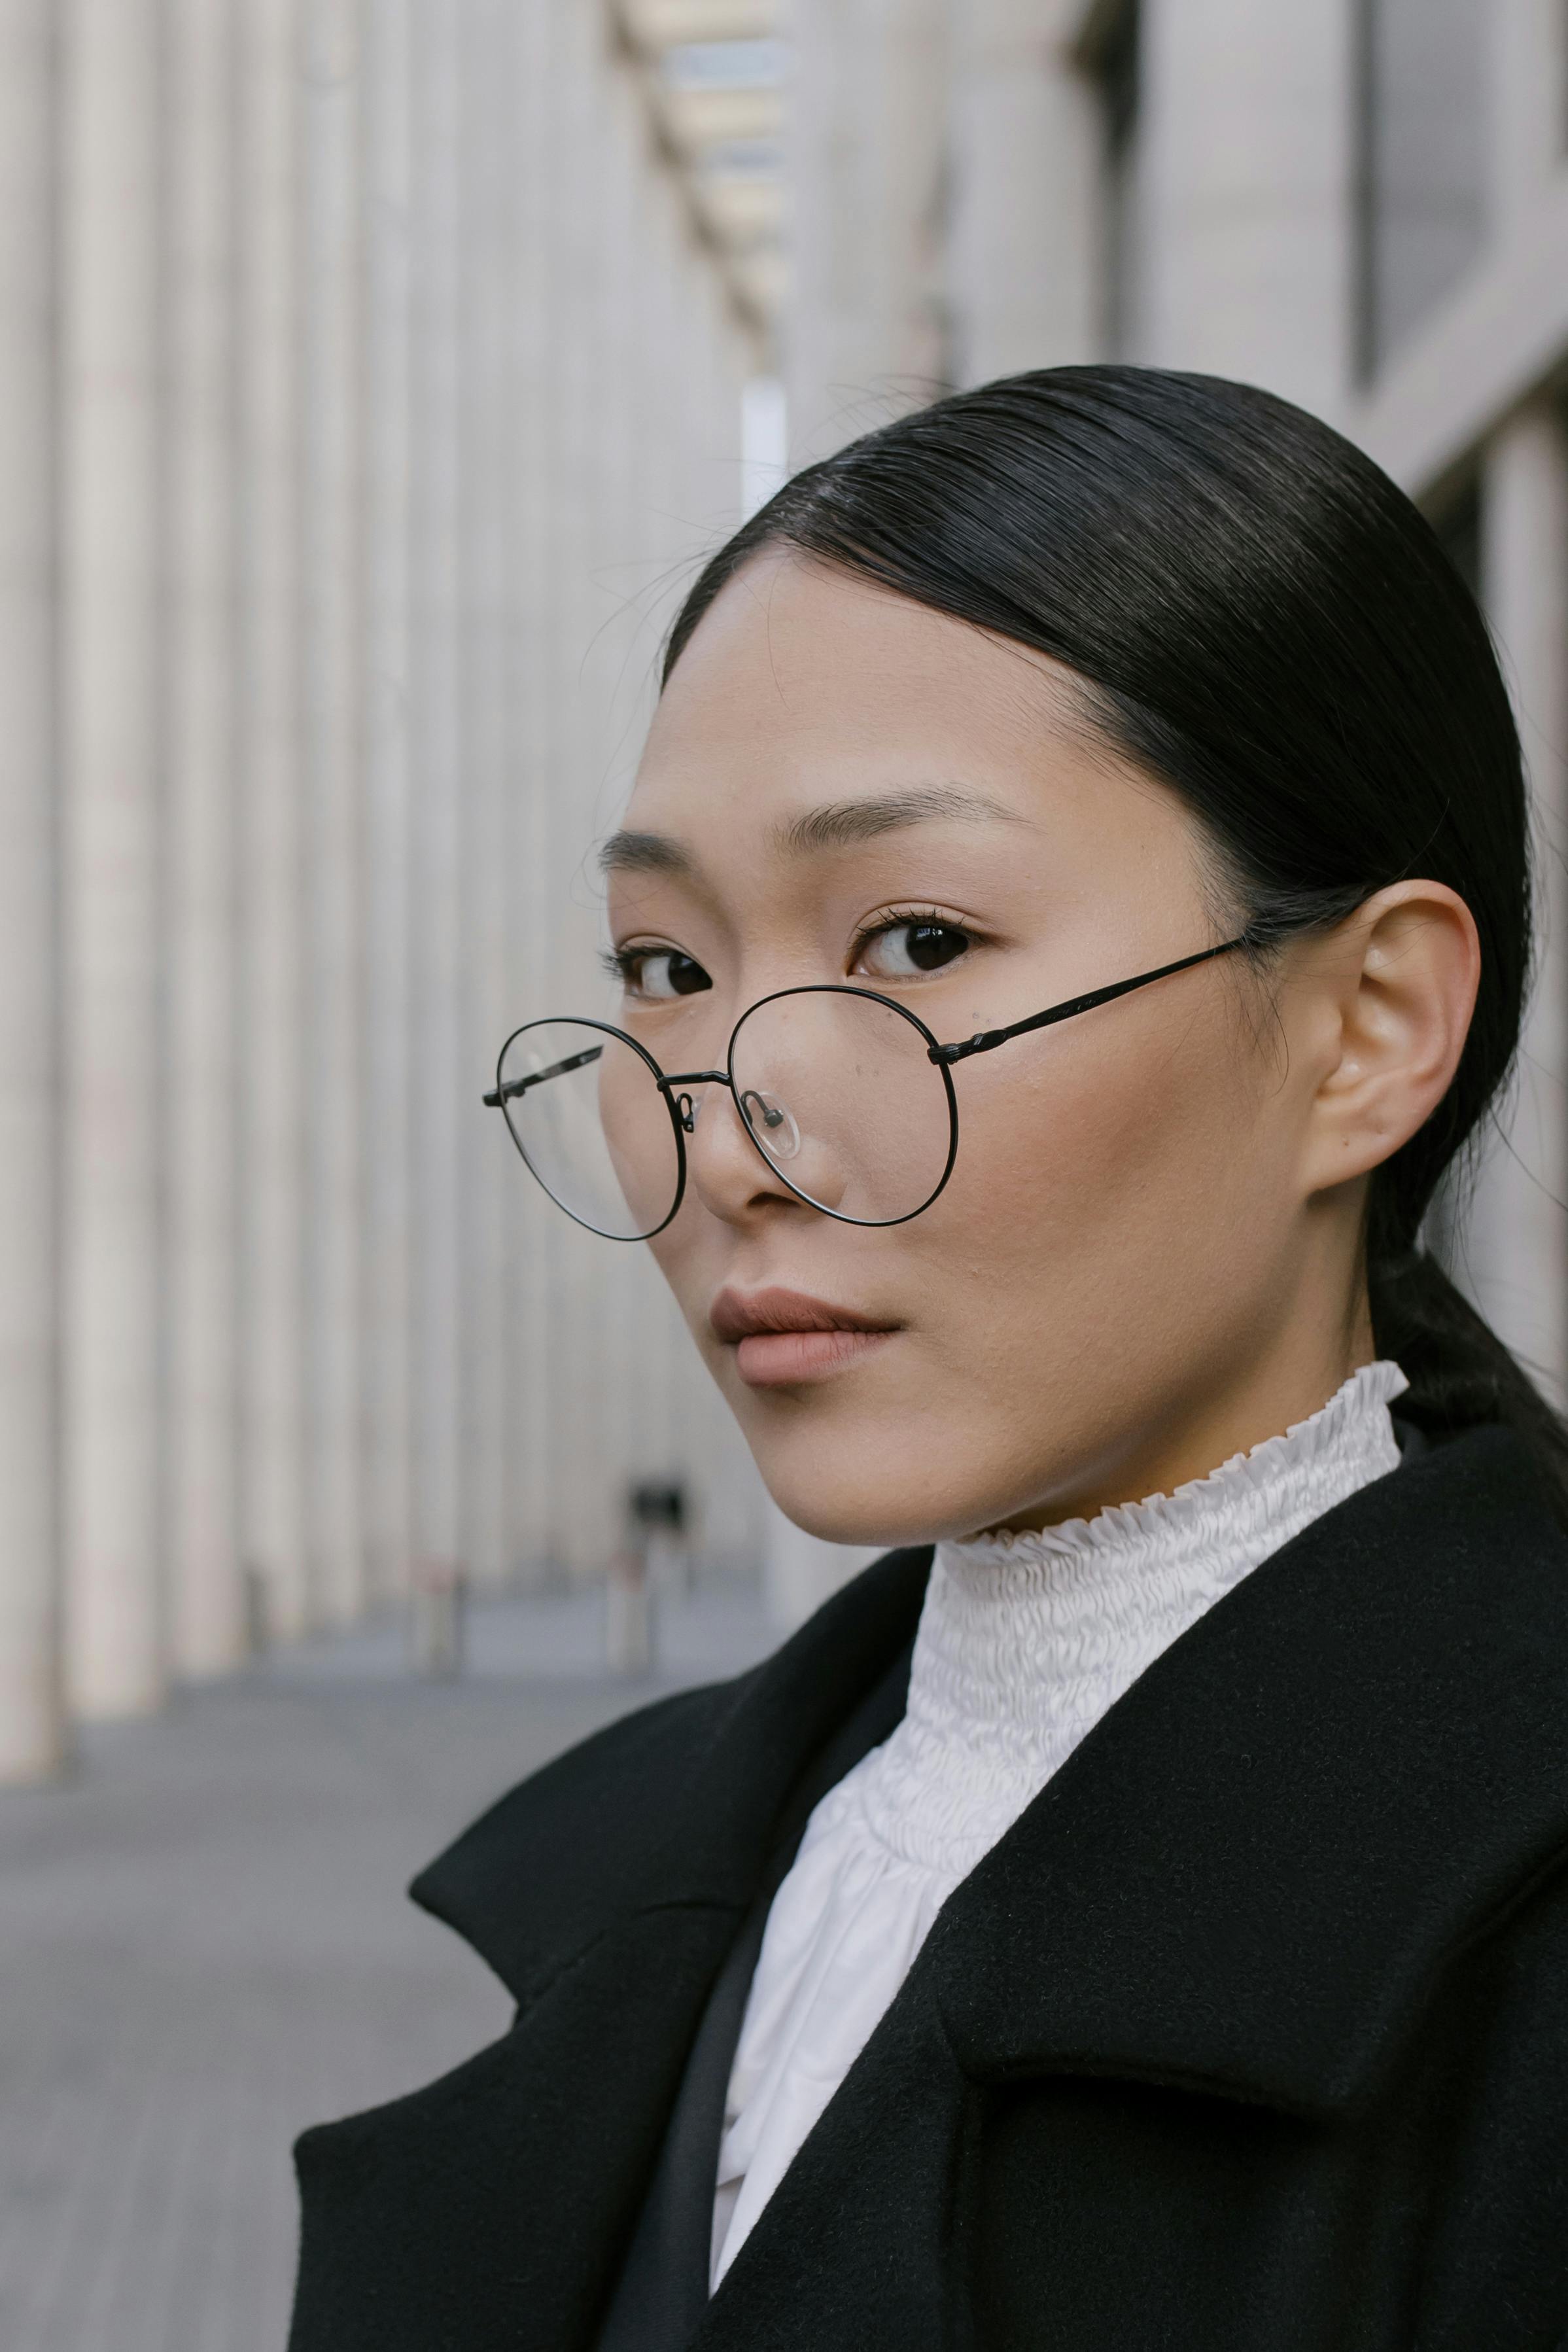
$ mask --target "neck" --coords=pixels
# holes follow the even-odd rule
[[[1163,1401],[1139,1425],[1120,1430],[1092,1460],[1074,1464],[1068,1476],[1020,1511],[994,1524],[998,1530],[1029,1533],[1069,1520],[1092,1519],[1102,1512],[1152,1496],[1168,1495],[1313,1416],[1376,1353],[1364,1283],[1340,1328],[1324,1328],[1321,1313],[1307,1320],[1279,1321],[1196,1388],[1187,1367],[1179,1393]]]

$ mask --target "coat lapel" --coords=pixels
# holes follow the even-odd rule
[[[504,2040],[413,2097],[305,2135],[297,2152],[305,2216],[293,2352],[563,2352],[590,2342],[644,2189],[704,2002],[763,1874],[775,1834],[819,1753],[913,1636],[931,1556],[892,1554],[836,1599],[772,1659],[735,1685],[677,1696],[601,1734],[504,1799],[415,1883],[415,1898],[469,1939],[519,2000],[517,2021]]]

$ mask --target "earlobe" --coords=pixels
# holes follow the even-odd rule
[[[1392,1156],[1428,1118],[1448,1091],[1463,1051],[1479,983],[1480,950],[1474,919],[1461,897],[1442,883],[1418,880],[1400,883],[1375,895],[1324,941],[1319,982],[1337,999],[1339,1051],[1313,1101],[1308,1178],[1313,1191],[1366,1174]]]

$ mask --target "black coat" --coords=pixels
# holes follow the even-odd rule
[[[945,1907],[902,1990],[761,2217],[698,2326],[699,2352],[1555,2352],[1568,2342],[1568,1550],[1512,1438],[1488,1430],[1415,1459],[1324,1517],[1229,1593],[1137,1681]],[[879,1561],[764,1665],[732,1684],[667,1699],[590,1740],[505,1799],[423,1877],[417,1896],[480,1949],[519,2002],[512,2032],[441,2082],[386,2107],[308,2133],[298,2147],[305,2231],[293,2352],[589,2352],[601,2324],[706,2000],[778,1850],[779,1824],[827,1745],[908,1648],[930,1559],[913,1550]]]

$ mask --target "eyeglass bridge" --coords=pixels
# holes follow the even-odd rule
[[[716,1084],[728,1087],[730,1083],[727,1072],[707,1070],[662,1075],[656,1080],[657,1087],[670,1098],[682,1129],[688,1134],[695,1131],[696,1108],[689,1093],[673,1091],[702,1084]]]
[[[717,1084],[735,1091],[729,1074],[722,1069],[662,1075],[655,1083],[670,1097],[684,1132],[695,1132],[697,1107],[685,1088],[701,1084]],[[747,1124],[752,1124],[749,1106],[754,1106],[764,1125],[771,1130],[789,1123],[794,1130],[787,1109],[756,1089],[747,1089],[737,1097]]]

